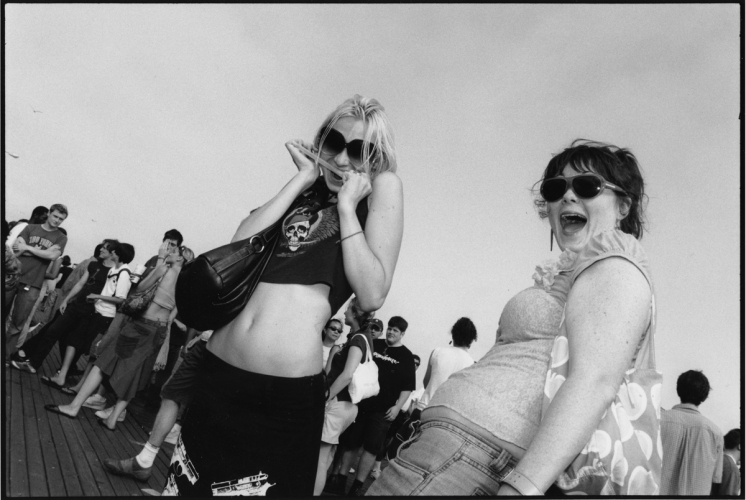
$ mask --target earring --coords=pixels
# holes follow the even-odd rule
[[[553,249],[553,239],[554,241],[553,231],[554,230],[550,229],[550,253]]]

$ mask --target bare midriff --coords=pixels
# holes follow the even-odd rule
[[[496,437],[487,430],[467,419],[448,407],[443,406],[427,407],[422,413],[421,420],[422,423],[433,420],[444,421],[451,421],[466,427],[481,438],[499,448],[504,449],[510,453],[513,457],[519,460],[524,456],[525,450],[514,444]]]
[[[246,307],[232,322],[214,332],[207,345],[208,350],[227,363],[244,370],[255,373],[281,377],[296,378],[319,374],[322,355],[321,331],[331,314],[328,298],[330,289],[326,284],[303,285],[295,284],[277,284],[260,282]]]

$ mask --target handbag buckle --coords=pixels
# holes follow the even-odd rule
[[[264,251],[265,247],[265,246],[262,240],[259,236],[255,235],[249,239],[249,245],[253,247],[256,253],[260,253]],[[253,241],[258,240],[260,245],[261,245],[261,248],[257,250],[255,245]]]

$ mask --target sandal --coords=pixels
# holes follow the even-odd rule
[[[65,386],[57,384],[56,382],[52,381],[49,377],[45,376],[42,376],[40,380],[42,384],[46,385],[55,389],[62,391]]]
[[[65,394],[72,396],[74,396],[78,394],[78,392],[67,386],[60,388],[60,391]]]
[[[51,405],[45,405],[44,407],[47,411],[61,415],[71,419],[77,419],[77,417],[66,413],[60,410],[58,405],[53,405],[49,404]]]

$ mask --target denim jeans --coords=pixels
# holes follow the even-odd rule
[[[31,313],[36,302],[40,294],[40,288],[29,286],[18,281],[12,291],[6,291],[6,314],[10,307],[13,307],[10,323],[5,334],[6,346],[6,357],[12,353],[16,352],[16,345],[25,322]]]
[[[458,496],[480,496],[495,495],[499,488],[499,480],[511,468],[515,466],[516,460],[506,451],[499,448],[453,423],[440,420],[431,420],[423,423],[418,433],[402,445],[396,457],[369,488],[367,495],[394,496],[414,495],[433,496],[439,495]]]

